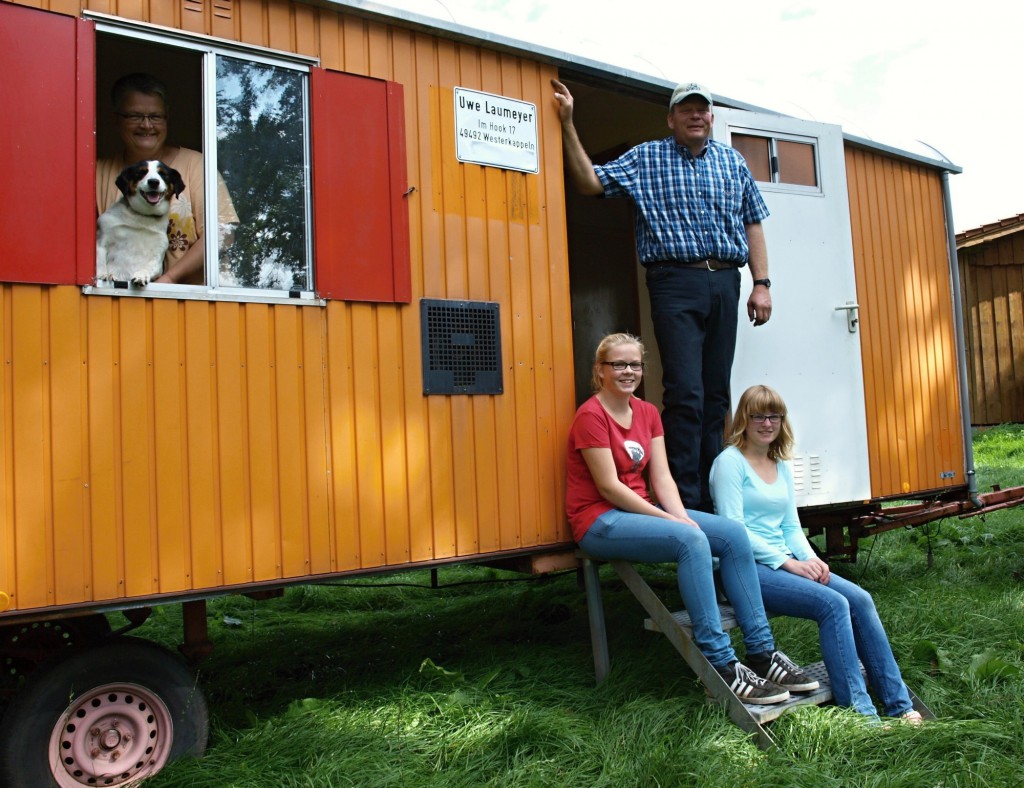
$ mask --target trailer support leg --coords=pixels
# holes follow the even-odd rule
[[[204,658],[212,651],[213,645],[209,639],[205,600],[197,600],[183,603],[182,607],[184,630],[184,643],[178,648],[184,656],[191,661],[196,662]]]
[[[604,681],[610,669],[610,662],[607,635],[601,591],[598,564],[588,557],[582,557],[582,570],[586,594],[596,681],[598,685]]]

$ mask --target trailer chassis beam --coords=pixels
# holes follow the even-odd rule
[[[801,518],[810,535],[825,534],[824,556],[852,562],[856,561],[859,540],[899,528],[910,528],[951,517],[964,519],[1018,506],[1024,504],[1024,486],[1002,489],[997,486],[990,492],[978,494],[969,493],[967,498],[949,498],[938,495],[927,500],[883,508],[881,501],[849,508],[801,512]]]

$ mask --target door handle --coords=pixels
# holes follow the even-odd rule
[[[835,307],[835,311],[846,311],[848,330],[851,333],[856,333],[859,320],[859,305],[854,302],[848,302],[841,306]]]

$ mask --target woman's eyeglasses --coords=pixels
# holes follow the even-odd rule
[[[766,422],[773,424],[779,424],[783,418],[783,414],[772,413],[774,414],[750,414],[749,419],[756,423],[763,424]]]
[[[167,114],[157,113],[146,114],[138,113],[134,113],[116,112],[117,115],[128,122],[136,125],[140,125],[146,121],[153,125],[159,125],[164,123],[167,118]]]
[[[627,367],[634,371],[641,371],[645,366],[645,362],[639,361],[635,362],[615,361],[604,361],[600,364],[610,366],[616,371],[624,371]]]

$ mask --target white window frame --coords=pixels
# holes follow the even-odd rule
[[[96,22],[96,35],[107,34],[196,51],[202,58],[201,114],[202,118],[206,217],[204,223],[207,228],[216,227],[217,177],[217,111],[216,96],[217,58],[224,56],[294,71],[305,75],[302,102],[304,146],[303,161],[305,188],[304,222],[306,227],[305,250],[307,265],[307,288],[296,291],[270,290],[252,287],[229,287],[219,285],[218,232],[204,232],[205,255],[204,268],[206,285],[150,283],[145,288],[131,288],[106,282],[83,286],[84,294],[130,297],[302,304],[324,306],[326,301],[316,296],[315,283],[311,162],[311,138],[309,76],[311,67],[319,66],[319,59],[224,40],[144,23],[132,23],[103,14],[86,12],[84,16]]]

